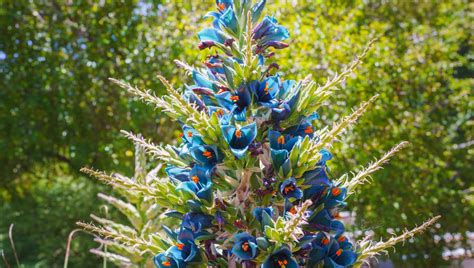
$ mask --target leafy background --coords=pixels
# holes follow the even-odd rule
[[[156,111],[133,99],[107,81],[108,77],[122,78],[141,87],[153,88],[159,94],[164,91],[155,76],[158,72],[180,86],[190,80],[171,61],[179,58],[195,65],[205,58],[198,50],[196,32],[207,23],[201,17],[212,8],[212,1],[91,1],[3,1],[0,6],[0,194],[0,244],[10,263],[14,263],[7,236],[9,223],[14,223],[14,239],[21,262],[27,267],[59,267],[63,264],[67,235],[76,228],[74,223],[102,210],[95,194],[108,189],[78,173],[79,168],[85,166],[131,174],[133,166],[133,147],[118,132],[121,128],[139,132],[157,142],[173,143],[177,136],[176,125]],[[296,80],[310,74],[320,83],[344,68],[374,36],[380,38],[362,66],[321,111],[321,126],[331,123],[374,94],[380,93],[379,100],[350,133],[332,149],[335,157],[330,164],[335,177],[348,170],[356,170],[402,140],[410,141],[410,146],[399,154],[385,169],[376,173],[372,184],[363,186],[348,204],[355,213],[356,230],[374,230],[375,238],[390,236],[390,228],[399,231],[440,213],[444,217],[434,230],[397,248],[390,258],[398,267],[441,267],[449,264],[441,256],[445,248],[461,247],[473,251],[466,232],[473,229],[473,112],[472,3],[466,0],[440,1],[324,1],[294,0],[268,2],[267,14],[274,14],[291,31],[290,48],[280,51],[275,59],[286,76]],[[87,251],[96,246],[89,235],[78,234],[73,244],[69,267],[96,267],[102,261]],[[442,238],[446,233],[459,234],[461,238],[455,242]]]

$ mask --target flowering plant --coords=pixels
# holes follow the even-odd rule
[[[148,90],[140,90],[122,81],[111,80],[146,102],[156,106],[182,125],[181,141],[178,146],[158,146],[134,134],[123,132],[140,147],[166,165],[166,178],[158,178],[155,172],[141,180],[106,174],[89,169],[83,170],[125,191],[133,202],[140,198],[139,206],[128,207],[117,201],[112,202],[129,216],[135,228],[141,227],[139,233],[130,231],[126,227],[95,217],[104,227],[80,223],[85,229],[106,237],[129,255],[152,254],[155,267],[358,267],[367,259],[431,225],[436,218],[413,230],[384,242],[375,243],[365,240],[355,244],[347,234],[339,213],[346,206],[346,201],[359,185],[367,181],[371,174],[407,143],[399,144],[381,158],[352,177],[345,175],[339,178],[332,177],[327,163],[333,158],[328,150],[333,142],[365,112],[377,96],[373,97],[331,127],[316,129],[319,124],[317,110],[335,91],[340,83],[362,62],[372,44],[345,70],[322,86],[315,85],[310,76],[300,81],[286,80],[278,72],[279,66],[270,60],[276,51],[288,47],[289,32],[272,17],[261,17],[266,1],[261,0],[254,4],[246,0],[217,0],[217,10],[205,16],[212,19],[212,26],[199,32],[199,50],[210,49],[215,52],[208,56],[202,67],[194,67],[177,60],[177,65],[186,69],[194,82],[181,90],[176,89],[164,78],[159,76],[170,94],[159,99]],[[118,259],[122,256],[101,252],[103,256]]]

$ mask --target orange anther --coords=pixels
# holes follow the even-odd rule
[[[338,256],[340,256],[342,253],[342,249],[338,249],[335,254]]]
[[[235,95],[236,96],[231,96],[230,98],[232,101],[237,102],[239,100],[239,96]]]
[[[287,194],[291,191],[294,191],[295,189],[294,185],[287,185],[289,186],[285,186],[284,189],[284,193]]]
[[[330,241],[329,240],[329,239],[324,237],[324,239],[323,237],[321,241],[322,245],[328,245]]]
[[[196,185],[199,181],[199,177],[197,176],[192,176],[192,181],[196,183]]]
[[[266,82],[265,85],[264,92],[265,94],[269,94],[268,82]]]
[[[242,247],[242,248],[246,253],[249,249],[249,243],[248,242],[244,242],[241,247]]]
[[[225,9],[225,4],[224,3],[220,3],[219,5],[218,3],[218,9],[222,11]]]
[[[292,214],[296,214],[296,210],[294,206],[290,208],[289,212]]]
[[[181,243],[177,243],[176,245],[179,250],[183,250],[184,246],[185,245]]]
[[[242,131],[238,129],[235,131],[235,135],[237,138],[241,138],[242,134]]]
[[[167,267],[171,266],[171,263],[168,261],[164,261],[163,260],[162,265]]]
[[[190,131],[188,131],[187,135],[188,137],[192,137],[193,135],[194,134]]]
[[[345,237],[344,236],[340,236],[337,240],[339,242],[344,242],[345,241]]]
[[[285,144],[285,138],[282,134],[277,140],[278,144]]]
[[[208,158],[211,158],[212,157],[212,153],[210,151],[206,150],[201,154],[204,156]]]
[[[309,134],[313,133],[313,131],[312,126],[307,126],[305,130],[304,129],[304,133]]]
[[[336,187],[332,189],[331,192],[333,196],[338,196],[341,192],[340,188]]]

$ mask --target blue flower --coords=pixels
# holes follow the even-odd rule
[[[259,2],[255,4],[252,8],[252,21],[255,22],[259,19],[262,11],[266,3],[266,0],[260,0]]]
[[[314,207],[320,206],[320,201],[324,199],[327,193],[327,189],[332,185],[327,174],[326,167],[322,166],[306,172],[303,175],[304,180],[304,185],[310,186],[304,190],[304,199],[310,199],[313,201]]]
[[[249,234],[244,232],[245,233],[240,233],[234,236],[235,240],[234,245],[232,249],[232,253],[240,259],[245,261],[254,259],[257,255],[257,246],[255,237],[254,237]]]
[[[202,49],[209,48],[215,46],[224,46],[229,38],[225,33],[217,29],[209,28],[205,28],[198,33],[198,38],[199,38],[201,42],[198,47],[202,50]]]
[[[216,147],[214,146],[204,145],[200,145],[198,146],[194,146],[190,148],[190,151],[191,155],[198,165],[208,167],[212,167],[216,165],[220,160],[220,156]]]
[[[299,91],[295,93],[290,95],[284,100],[280,102],[279,106],[272,108],[271,113],[271,118],[273,122],[277,123],[288,118],[290,115],[294,106],[299,98]]]
[[[326,236],[323,232],[320,232],[312,243],[312,249],[309,255],[309,259],[308,266],[312,267],[324,261],[324,267],[337,268],[348,267],[353,265],[357,259],[357,255],[352,249],[352,245],[347,238],[341,235],[334,237],[330,237]]]
[[[256,42],[261,46],[265,46],[268,42],[277,41],[281,41],[289,37],[289,33],[287,29],[282,26],[277,24],[277,20],[272,17],[267,16],[253,29],[253,39],[258,41]]]
[[[183,130],[182,136],[183,142],[188,143],[194,145],[199,145],[203,144],[200,134],[194,129],[184,124],[182,128]]]
[[[302,141],[302,137],[292,137],[289,135],[282,135],[279,131],[269,130],[268,135],[269,140],[270,144],[271,157],[274,170],[279,171],[281,167],[284,174],[288,173],[290,169],[289,154],[295,145]]]
[[[234,116],[237,121],[246,121],[246,107],[250,105],[251,100],[251,96],[249,91],[246,87],[242,86],[234,92],[227,91],[218,92],[215,96],[219,105],[224,108],[230,111]]]
[[[197,212],[189,212],[184,215],[182,221],[181,226],[181,230],[187,230],[191,232],[197,236],[197,234],[201,234],[201,233],[204,229],[209,228],[212,226],[212,222],[213,218],[212,216]]]
[[[339,221],[334,219],[334,217],[330,212],[330,211],[326,209],[322,209],[322,210],[310,216],[308,220],[307,229],[311,230],[320,231],[330,232],[332,231],[336,233],[337,234],[343,233],[345,229],[343,223]]]
[[[341,208],[345,206],[346,204],[345,200],[347,193],[347,189],[343,187],[331,186],[328,190],[328,194],[325,200],[324,201],[324,206],[326,209]]]
[[[187,230],[182,230],[178,236],[178,240],[175,246],[173,246],[166,251],[167,256],[173,256],[173,259],[177,261],[177,263],[184,263],[183,267],[187,264],[185,263],[197,262],[201,260],[201,256],[198,248],[194,241],[193,233]]]
[[[225,11],[226,9],[231,8],[232,8],[233,4],[233,0],[216,0],[216,4],[219,12],[221,13]]]
[[[220,27],[225,28],[229,30],[234,34],[236,35],[238,34],[239,28],[238,22],[233,9],[231,8],[227,8],[221,16],[219,16],[217,23]]]
[[[252,214],[254,217],[261,225],[262,230],[264,230],[265,226],[270,225],[271,223],[271,219],[273,218],[274,214],[274,209],[271,207],[256,207],[252,212]]]
[[[188,88],[184,93],[183,97],[188,103],[193,104],[196,106],[198,111],[206,110],[205,109],[206,105],[202,98],[201,98],[194,93],[193,90],[195,90],[195,88]],[[207,98],[206,99],[207,101]]]
[[[337,240],[340,247],[340,248],[345,249],[352,249],[352,245],[347,237],[342,234],[339,234],[334,237]]]
[[[186,125],[183,125],[183,132],[179,135],[182,139],[182,143],[177,147],[178,148],[174,147],[173,148],[176,152],[182,159],[192,161],[191,150],[193,147],[204,144],[203,143],[203,142],[200,135],[197,131],[190,127]]]
[[[268,133],[268,137],[270,145],[270,148],[276,150],[284,150],[288,152],[290,152],[295,145],[302,141],[301,137],[293,137],[290,135],[286,135],[281,133],[281,132],[273,130],[269,130]]]
[[[263,220],[263,213],[269,214],[267,215],[271,218],[272,218],[274,214],[274,209],[271,207],[257,207],[252,211],[252,215],[258,220],[256,221],[262,222]]]
[[[304,120],[306,119],[302,120],[300,124],[296,126],[290,127],[286,129],[285,128],[284,134],[290,134],[290,135],[303,137],[308,136],[311,138],[313,138],[314,131],[313,126],[309,120]]]
[[[155,267],[160,268],[177,268],[182,267],[183,264],[176,259],[174,257],[172,254],[161,253],[159,254],[158,254],[153,257],[153,261],[155,265]]]
[[[193,80],[197,87],[201,87],[211,89],[216,90],[217,88],[214,82],[212,82],[216,80],[216,77],[212,75],[211,75],[207,77],[200,73],[195,70],[193,70],[192,75]]]
[[[324,260],[327,254],[331,240],[327,237],[325,233],[321,232],[319,232],[316,236],[316,237],[311,243],[312,249],[309,254],[308,263],[307,267],[313,267],[317,264]]]
[[[188,174],[188,177],[186,181],[182,181],[177,185],[176,190],[182,190],[190,192],[195,194],[201,199],[206,200],[210,202],[212,199],[212,184],[209,173],[210,172],[208,168],[202,167],[195,164],[192,169]]]
[[[169,178],[176,181],[181,182],[186,181],[190,178],[189,177],[190,170],[186,168],[182,168],[169,165],[171,166],[166,167],[165,171]]]
[[[205,62],[206,67],[215,75],[218,74],[224,74],[223,62],[222,61],[220,56],[218,55],[211,55],[209,56],[208,56]]]
[[[296,184],[296,180],[293,178],[289,178],[282,183],[280,187],[280,192],[285,199],[293,198],[297,200],[301,199],[303,196],[303,192]]]
[[[249,146],[254,140],[257,134],[257,126],[255,122],[238,129],[234,126],[230,125],[225,125],[221,126],[224,138],[229,145],[232,152],[237,158],[243,157],[247,150],[248,150]]]
[[[294,258],[292,258],[292,254],[290,250],[285,246],[284,246],[279,249],[275,251],[268,257],[267,258],[262,265],[261,268],[298,268],[298,264]]]
[[[256,81],[251,82],[249,86],[251,92],[255,95],[256,99],[260,105],[270,108],[278,107],[279,101],[275,98],[278,96],[280,88],[279,82],[279,78],[276,76],[272,76],[267,78],[260,82]]]

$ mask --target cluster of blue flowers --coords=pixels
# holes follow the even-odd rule
[[[252,213],[244,213],[237,219],[233,218],[240,213],[237,208],[230,213],[230,203],[215,196],[215,181],[221,179],[215,169],[228,157],[218,145],[205,143],[200,133],[188,125],[183,125],[182,142],[176,149],[179,157],[192,164],[187,167],[167,166],[166,173],[177,189],[198,198],[186,202],[191,211],[185,214],[170,210],[167,216],[177,218],[182,222],[176,231],[164,226],[168,236],[177,243],[153,258],[156,267],[180,267],[205,261],[216,263],[233,258],[249,267],[258,263],[263,267],[283,267],[290,268],[302,266],[311,267],[320,264],[326,267],[347,267],[356,263],[357,257],[352,245],[344,235],[344,225],[337,219],[338,211],[345,206],[346,190],[330,180],[326,162],[332,158],[327,150],[321,150],[321,160],[309,171],[298,177],[285,176],[291,173],[290,153],[307,137],[317,139],[312,122],[318,119],[317,114],[301,118],[296,122],[287,122],[291,127],[282,128],[283,123],[291,114],[300,97],[301,82],[283,79],[278,73],[272,74],[273,69],[278,69],[278,65],[273,63],[266,66],[264,62],[274,55],[274,50],[289,47],[282,41],[289,37],[289,32],[272,17],[265,17],[259,20],[266,1],[262,0],[252,5],[247,1],[217,0],[217,11],[208,14],[213,20],[213,27],[199,31],[200,49],[214,49],[221,52],[210,56],[205,61],[206,71],[193,70],[192,75],[194,84],[186,87],[184,96],[195,108],[218,118],[222,137],[235,160],[268,158],[258,183],[258,187],[252,186],[251,191],[260,197],[254,200],[269,200],[270,205],[250,204],[244,209],[250,209]],[[265,238],[265,227],[277,217],[288,218],[298,210],[298,206],[307,200],[312,200],[312,205],[306,210],[302,237],[293,243],[268,246],[271,242]],[[258,70],[262,70],[258,78],[252,80],[236,78],[237,72],[235,66],[245,67],[245,60],[239,50],[246,29],[244,21],[252,21],[252,52],[258,59]],[[203,211],[202,206],[212,207],[213,215]],[[251,228],[256,221],[259,228]],[[279,205],[278,200],[283,200],[283,206]],[[223,242],[230,239],[231,245]]]

